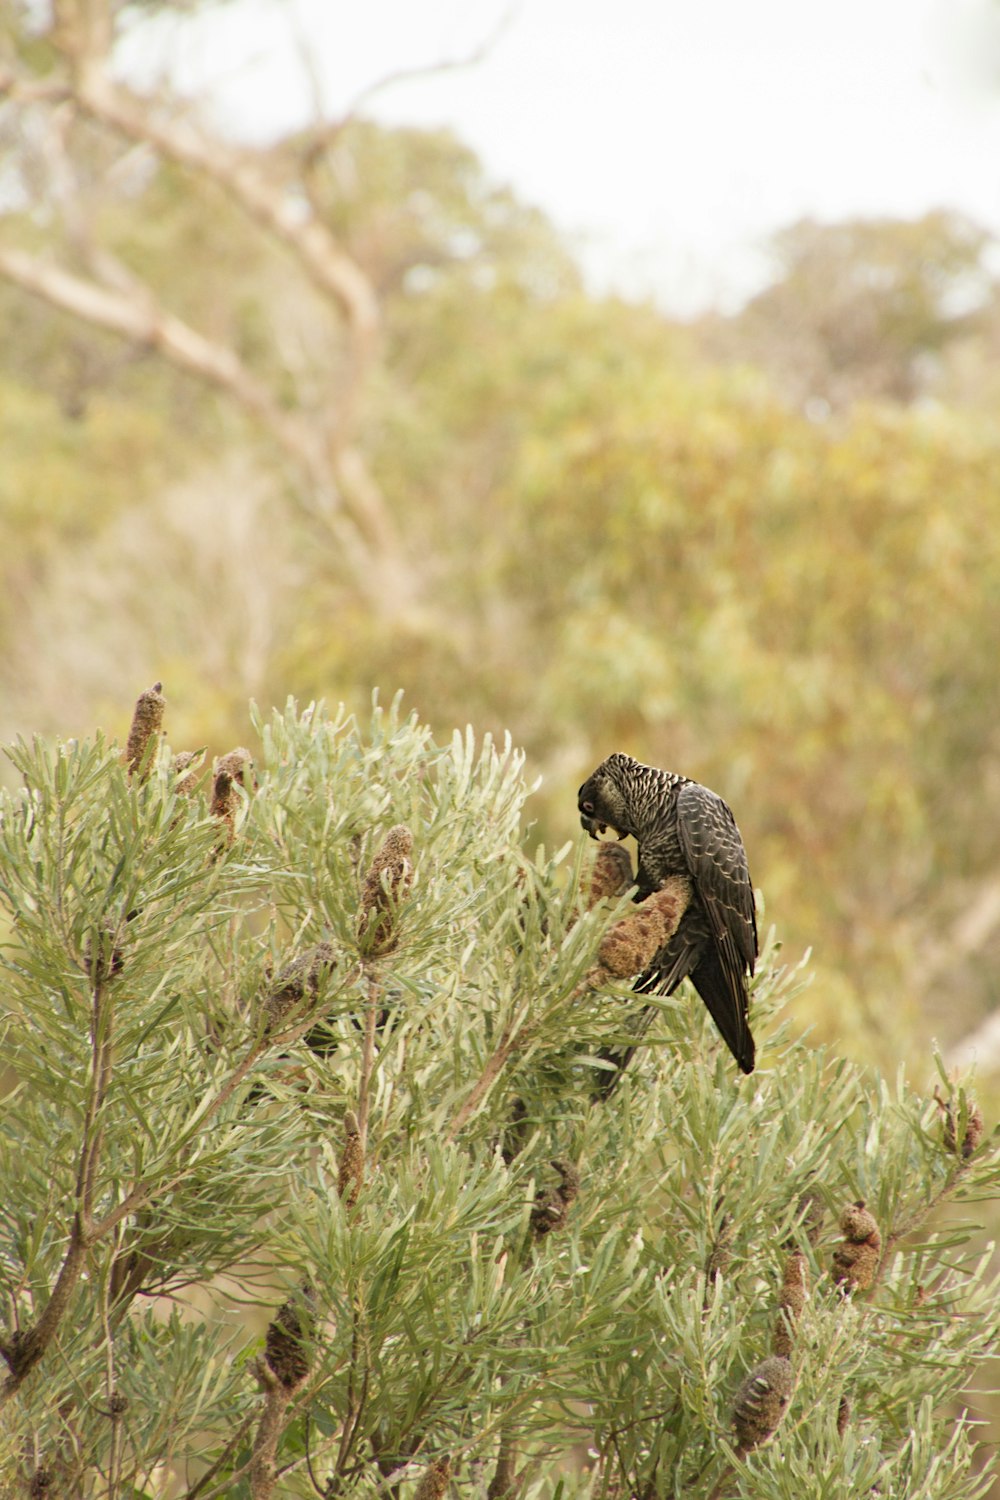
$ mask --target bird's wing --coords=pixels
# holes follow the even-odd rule
[[[731,810],[719,796],[697,783],[689,782],[677,794],[677,815],[680,841],[692,879],[707,915],[719,948],[724,970],[732,974],[742,987],[744,971],[753,972],[758,952],[758,943],[753,892],[743,843]]]

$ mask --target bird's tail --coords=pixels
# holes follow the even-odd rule
[[[753,1072],[755,1064],[755,1046],[747,1018],[748,1006],[748,994],[745,976],[741,967],[725,965],[715,944],[708,944],[697,966],[688,975],[709,1011],[718,1029],[742,1071],[746,1074]]]

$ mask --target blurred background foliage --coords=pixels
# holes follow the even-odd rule
[[[486,179],[474,155],[451,135],[383,128],[358,118],[306,153],[294,139],[254,154],[263,173],[308,170],[309,199],[375,290],[383,324],[359,419],[359,443],[398,534],[410,582],[373,600],[267,433],[225,396],[160,358],[150,346],[103,331],[0,279],[0,526],[0,734],[124,732],[123,706],[155,678],[167,685],[173,742],[221,751],[247,737],[246,703],[322,697],[356,709],[396,691],[440,732],[470,721],[479,732],[509,729],[539,777],[536,835],[552,846],[576,836],[575,786],[613,748],[707,781],[734,804],[766,908],[793,961],[811,946],[816,980],[799,1005],[801,1022],[848,1053],[890,1064],[973,1033],[995,1006],[1000,945],[1000,874],[994,833],[1000,774],[995,682],[1000,651],[1000,311],[997,246],[979,227],[942,212],[917,222],[799,223],[776,238],[773,282],[740,312],[688,321],[587,291],[569,250],[540,213]],[[124,152],[92,119],[71,118],[63,135],[87,225],[74,227],[31,129],[31,107],[1,115],[6,155],[0,241],[77,266],[97,241],[119,269],[240,360],[291,413],[320,414],[347,366],[337,311],[220,186],[139,144]]]

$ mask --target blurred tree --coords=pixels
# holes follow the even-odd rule
[[[933,212],[916,221],[865,219],[825,224],[806,219],[778,233],[771,243],[778,270],[774,280],[732,319],[708,319],[704,330],[710,349],[726,357],[744,357],[768,371],[791,400],[815,413],[842,409],[858,400],[910,401],[934,387],[946,349],[976,328],[997,293],[997,263],[990,261],[991,236],[982,228],[954,213]]]

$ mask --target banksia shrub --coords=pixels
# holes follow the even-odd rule
[[[844,1237],[843,1243],[833,1253],[832,1278],[845,1295],[854,1291],[867,1289],[871,1284],[879,1264],[882,1240],[877,1223],[863,1201],[859,1200],[845,1208],[841,1216],[840,1227]]]
[[[260,795],[238,792],[242,839],[236,857],[211,859],[225,829],[200,797],[179,798],[169,745],[141,778],[103,740],[15,745],[0,791],[0,1182],[0,1495],[22,1496],[43,1465],[55,1496],[156,1495],[170,1486],[203,1500],[393,1497],[448,1483],[441,1454],[461,1455],[462,1494],[592,1500],[818,1500],[879,1494],[917,1500],[985,1500],[978,1429],[959,1414],[1000,1332],[1000,1294],[973,1225],[1000,1188],[1000,1151],[986,1132],[962,1155],[971,1112],[954,1080],[954,1147],[934,1101],[812,1045],[779,1017],[802,981],[766,934],[752,992],[754,1023],[765,1043],[759,1074],[742,1078],[701,1001],[624,992],[680,911],[683,889],[627,906],[619,981],[588,990],[583,982],[620,910],[586,906],[579,875],[595,847],[578,832],[573,785],[566,787],[566,833],[577,835],[579,859],[534,848],[523,757],[464,733],[438,744],[418,721],[379,708],[367,719],[290,706],[254,724]],[[826,1204],[866,1198],[892,1251],[867,1284],[863,1308],[818,1294],[799,1316],[792,1250],[829,1265],[834,1239],[814,1254],[820,1187]],[[609,1055],[617,1077],[646,1005],[653,1016],[624,1088],[593,1099],[593,1078]],[[769,1355],[779,1300],[795,1315],[793,1403],[775,1431],[791,1382],[788,1357]],[[873,1230],[851,1213],[848,1275],[862,1271]],[[854,1411],[843,1441],[836,1439],[838,1399],[848,1391]],[[318,1066],[309,1037],[320,1026],[337,1043]],[[121,946],[121,974],[98,988],[93,964],[110,969]]]
[[[249,751],[243,747],[238,747],[220,759],[214,768],[210,811],[212,816],[218,819],[225,829],[227,842],[232,843],[235,833],[236,818],[240,803],[239,787],[248,793],[256,787],[253,760]]]
[[[160,734],[163,723],[166,701],[161,692],[162,682],[156,682],[152,688],[142,693],[136,701],[128,736],[125,754],[126,765],[130,775],[148,775],[153,753],[150,742]]]
[[[773,1355],[765,1359],[751,1370],[738,1388],[733,1403],[733,1426],[739,1451],[745,1454],[772,1435],[787,1409],[793,1386],[793,1373],[790,1361],[784,1357]]]
[[[373,957],[384,957],[395,949],[398,943],[397,916],[399,906],[406,899],[413,881],[413,838],[408,826],[400,824],[389,829],[378,848],[366,875],[362,888],[357,927],[359,940],[364,952]]]

